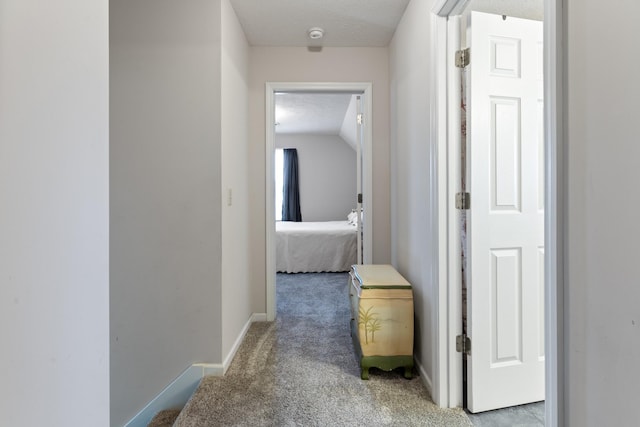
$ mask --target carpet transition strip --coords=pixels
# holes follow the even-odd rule
[[[163,410],[157,414],[151,421],[148,425],[148,427],[173,427],[174,423],[181,411],[179,410]]]

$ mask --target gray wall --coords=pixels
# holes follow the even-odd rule
[[[568,20],[566,25],[567,55],[567,79],[565,85],[567,96],[567,163],[565,169],[568,179],[566,206],[567,210],[565,316],[565,357],[567,392],[566,412],[568,417],[565,426],[629,426],[637,423],[640,394],[638,383],[640,376],[640,291],[638,269],[638,258],[640,194],[637,188],[640,177],[638,162],[640,155],[637,132],[640,92],[637,70],[640,66],[640,58],[628,52],[637,52],[637,37],[629,37],[640,15],[640,4],[633,1],[610,3],[593,0],[567,0]],[[622,204],[621,195],[628,195]]]
[[[431,30],[429,18],[432,1],[410,1],[390,46],[391,128],[391,154],[392,260],[398,271],[413,284],[416,319],[416,336],[415,349],[417,358],[426,371],[429,383],[433,378],[433,368],[432,351],[435,347],[436,333],[435,310],[437,310],[436,289],[437,284],[432,278],[433,270],[438,266],[432,265],[433,251],[437,251],[437,235],[433,234],[429,226],[438,208],[429,204],[433,182],[435,160],[430,139],[430,80],[431,68],[429,51]]]
[[[170,0],[111,0],[110,5],[111,56],[110,61],[110,132],[111,185],[110,200],[110,241],[111,391],[112,425],[119,425],[130,419],[187,367],[194,362],[222,362],[221,318],[221,208],[220,53],[220,0],[191,0],[189,6]]]
[[[222,0],[221,5],[221,121],[222,147],[221,151],[222,189],[222,302],[222,360],[227,360],[234,344],[252,313],[253,302],[255,298],[251,291],[249,270],[245,267],[253,262],[249,257],[251,242],[248,224],[250,215],[249,200],[249,175],[248,102],[248,73],[249,47],[240,25],[228,0]],[[231,204],[226,200],[231,189]]]
[[[109,425],[109,301],[108,205],[109,177],[108,146],[109,142],[108,31],[107,1],[4,1],[0,2],[0,355],[1,375],[0,424],[7,426],[91,426],[105,427]]]
[[[326,135],[310,135],[276,134],[275,144],[277,148],[296,148],[298,152],[301,208],[303,221],[323,221],[346,220],[349,212],[356,207],[356,153],[340,136]]]

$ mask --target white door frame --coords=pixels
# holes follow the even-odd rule
[[[438,206],[437,230],[439,249],[435,254],[434,265],[438,265],[438,312],[436,320],[437,338],[434,353],[434,380],[432,394],[437,404],[444,407],[456,407],[462,405],[462,377],[461,358],[455,347],[455,336],[461,332],[460,253],[458,223],[454,205],[455,194],[459,186],[457,154],[459,150],[459,130],[448,125],[460,115],[459,102],[448,102],[451,91],[459,90],[459,79],[448,72],[447,62],[453,59],[452,53],[459,45],[459,19],[455,17],[466,6],[467,0],[437,0],[431,14],[432,32],[431,53],[433,98],[431,102],[433,138],[437,142]],[[544,57],[545,185],[545,357],[546,361],[545,378],[545,425],[555,427],[564,425],[564,251],[566,203],[565,199],[566,183],[565,132],[564,55],[566,43],[566,30],[564,26],[564,0],[544,0]]]
[[[275,250],[275,176],[274,163],[275,141],[275,92],[291,92],[344,93],[363,94],[363,112],[364,116],[363,137],[363,180],[362,184],[363,208],[367,218],[363,223],[364,248],[363,249],[364,263],[372,263],[372,224],[373,214],[372,193],[372,82],[352,82],[346,83],[324,82],[266,82],[265,86],[266,112],[266,189],[265,212],[266,222],[266,299],[267,321],[275,321],[276,313],[276,294],[275,283],[276,273]]]

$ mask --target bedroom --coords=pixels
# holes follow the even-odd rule
[[[362,96],[351,93],[331,93],[275,92],[275,171],[276,269],[278,273],[325,272],[347,271],[358,259],[358,243],[357,196],[359,192],[358,167],[358,134],[357,115]]]

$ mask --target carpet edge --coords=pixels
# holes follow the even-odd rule
[[[163,410],[170,409],[184,408],[191,397],[204,377],[209,375],[222,376],[226,373],[240,345],[244,339],[249,328],[252,323],[266,320],[266,313],[252,313],[234,343],[232,347],[225,358],[223,363],[195,363],[188,367],[168,385],[123,427],[147,427],[156,414]]]

